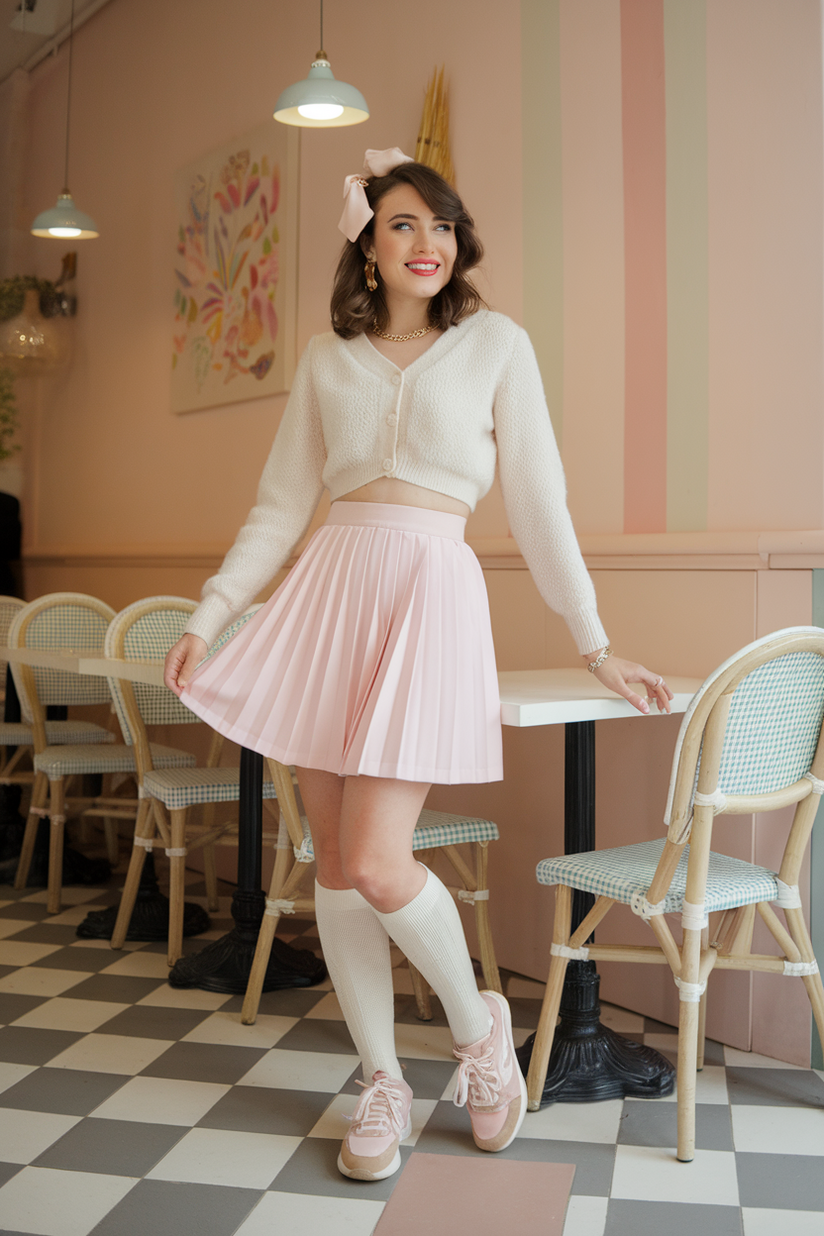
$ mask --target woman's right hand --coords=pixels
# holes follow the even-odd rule
[[[195,668],[205,656],[208,649],[206,642],[200,637],[193,634],[187,633],[172,647],[166,656],[164,670],[164,682],[178,697],[188,683]]]

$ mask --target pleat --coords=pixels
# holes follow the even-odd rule
[[[440,513],[392,506],[388,527],[376,524],[376,505],[371,503],[368,523],[346,522],[348,510],[317,532],[283,585],[241,630],[197,670],[182,698],[189,708],[229,739],[285,763],[328,770],[344,776],[363,775],[440,783],[483,782],[502,778],[500,707],[486,591],[480,566],[471,550],[454,536],[455,516],[443,516],[446,535],[433,535]]]

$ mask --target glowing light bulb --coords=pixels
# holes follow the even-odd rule
[[[343,106],[335,104],[319,103],[300,105],[297,109],[300,115],[308,119],[321,120],[328,120],[335,119],[343,114],[344,110]]]

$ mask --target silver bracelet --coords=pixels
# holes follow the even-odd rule
[[[612,650],[609,643],[592,662],[588,663],[587,668],[590,673],[593,673],[604,664],[607,659],[612,655]]]

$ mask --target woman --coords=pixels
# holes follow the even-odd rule
[[[601,681],[646,713],[650,706],[629,685],[642,682],[657,705],[668,710],[671,693],[660,677],[611,654],[565,504],[564,480],[534,356],[526,334],[510,320],[486,309],[467,275],[483,254],[471,220],[454,190],[436,173],[395,150],[367,153],[366,178],[348,177],[341,228],[347,236],[332,297],[333,332],[312,339],[301,361],[253,510],[182,638],[167,657],[166,682],[192,710],[235,741],[296,767],[317,861],[316,914],[325,959],[367,1079],[337,1162],[345,1176],[382,1180],[400,1167],[399,1143],[410,1133],[411,1095],[395,1053],[390,938],[422,973],[445,1007],[460,1064],[455,1103],[467,1105],[476,1144],[486,1151],[501,1151],[515,1138],[526,1111],[526,1089],[515,1059],[508,1005],[498,993],[478,991],[457,908],[445,886],[412,856],[411,836],[431,783],[492,781],[502,778],[500,712],[486,594],[478,562],[463,541],[464,520],[493,482],[496,460],[512,529],[545,599],[565,617],[585,662]],[[308,526],[325,485],[333,498],[330,514],[280,589],[216,655],[202,663],[208,645],[276,573]]]

